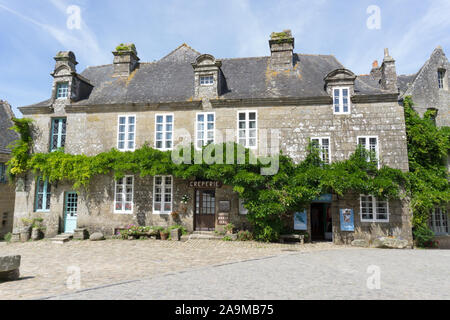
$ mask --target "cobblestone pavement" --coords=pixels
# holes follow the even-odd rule
[[[203,267],[185,272],[177,272],[138,281],[84,291],[62,296],[52,297],[56,299],[212,299],[222,300],[237,299],[335,299],[343,300],[354,299],[450,299],[450,251],[355,249],[345,249],[339,250],[300,252],[223,265]],[[367,283],[369,277],[373,276],[373,269],[368,269],[372,264],[380,269],[380,289],[368,289]]]
[[[119,240],[108,240],[99,242],[83,241],[74,241],[64,244],[54,244],[49,241],[5,244],[0,242],[0,255],[13,255],[18,254],[22,256],[21,267],[21,280],[7,283],[0,283],[0,299],[31,299],[59,295],[72,292],[67,286],[67,280],[71,283],[79,267],[81,279],[81,290],[99,286],[118,283],[127,281],[157,277],[167,273],[214,265],[287,254],[294,252],[308,252],[320,250],[341,250],[345,247],[324,243],[300,245],[269,244],[199,240],[190,240],[186,242],[179,242],[148,240],[127,241]]]

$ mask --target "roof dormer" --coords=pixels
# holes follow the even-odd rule
[[[200,55],[192,65],[194,70],[194,79],[195,97],[200,99],[205,98],[216,98],[220,95],[221,81],[221,70],[220,70],[222,63],[220,60],[216,60],[212,55],[204,54]]]

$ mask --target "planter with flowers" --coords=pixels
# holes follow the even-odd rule
[[[190,198],[186,193],[182,198],[180,202],[180,210],[184,213],[188,212],[187,211],[187,205],[190,199]]]

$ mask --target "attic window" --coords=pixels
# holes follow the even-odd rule
[[[205,86],[209,85],[213,85],[214,83],[214,79],[213,75],[209,75],[207,76],[200,76],[200,85]]]
[[[444,82],[446,71],[442,69],[438,70],[438,88],[440,89],[444,89]]]
[[[63,99],[68,97],[68,84],[67,82],[65,83],[58,83],[57,86],[56,98],[59,99]]]
[[[333,101],[334,113],[337,114],[349,114],[350,112],[350,102],[349,91],[350,91],[348,87],[335,87],[337,88],[333,88]]]

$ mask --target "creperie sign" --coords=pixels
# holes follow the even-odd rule
[[[194,188],[221,188],[223,184],[221,183],[223,182],[215,181],[190,181],[189,183],[189,187]]]

